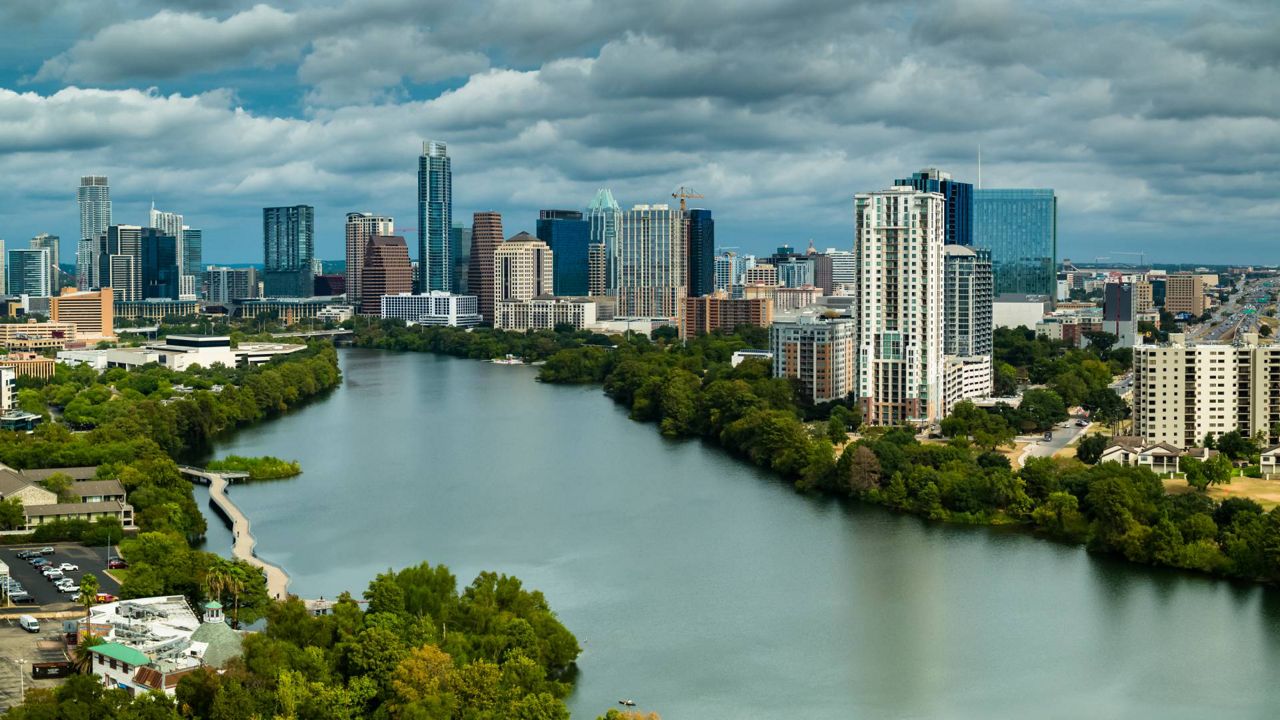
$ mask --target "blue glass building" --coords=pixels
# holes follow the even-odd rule
[[[423,143],[423,153],[419,157],[418,180],[418,243],[419,247],[418,286],[422,292],[435,291],[451,291],[454,268],[450,255],[450,238],[452,227],[451,164],[445,142],[431,141]]]
[[[714,223],[711,210],[701,209],[690,209],[687,214],[688,222],[687,238],[688,256],[687,260],[688,276],[688,296],[699,297],[713,293],[716,288],[715,277],[715,246]]]
[[[314,256],[314,207],[305,205],[263,208],[264,263],[264,292],[269,297],[310,297],[313,291],[312,260]]]
[[[140,272],[142,298],[160,298],[178,300],[180,292],[180,271],[177,260],[177,241],[175,237],[155,228],[141,228],[141,255]]]
[[[950,174],[934,168],[928,168],[915,173],[909,178],[895,180],[894,184],[898,186],[909,186],[921,192],[934,192],[942,194],[945,199],[945,243],[967,246],[973,245],[973,184],[953,180]]]
[[[591,230],[589,221],[585,219],[581,211],[571,210],[541,210],[536,225],[536,236],[551,248],[553,255],[553,293],[558,296],[585,296],[589,294],[589,250],[591,242]]]
[[[468,294],[470,256],[472,241],[472,228],[459,222],[454,222],[451,227],[450,240],[450,261],[453,268],[452,290],[453,294]]]
[[[973,195],[973,234],[975,246],[990,249],[996,295],[1009,293],[1046,295],[1053,298],[1056,294],[1056,262],[1057,210],[1056,195],[1052,189],[976,189]]]

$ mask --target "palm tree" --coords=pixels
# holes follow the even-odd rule
[[[233,612],[234,626],[239,627],[238,613],[239,609],[239,594],[245,589],[246,583],[245,569],[243,565],[237,563],[230,566],[228,574],[228,578],[227,589],[233,593]]]
[[[80,589],[78,599],[79,603],[84,607],[86,615],[85,619],[86,635],[90,633],[90,609],[95,602],[100,588],[99,582],[95,575],[91,573],[85,573],[80,580]]]
[[[89,635],[80,639],[73,652],[71,661],[73,670],[80,674],[88,674],[91,669],[91,656],[90,649],[105,642],[102,638],[95,636]]]
[[[205,582],[209,592],[221,603],[222,592],[230,588],[232,581],[232,565],[219,557],[206,572]]]

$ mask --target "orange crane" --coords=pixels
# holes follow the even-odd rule
[[[672,197],[680,199],[679,208],[681,212],[685,212],[687,208],[686,199],[692,198],[701,199],[705,197],[688,188],[681,186],[676,192],[672,193]]]

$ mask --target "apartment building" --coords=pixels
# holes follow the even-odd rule
[[[74,325],[78,337],[82,339],[114,339],[114,299],[113,292],[109,287],[96,291],[77,291],[72,288],[64,288],[61,295],[52,297],[50,301],[51,320],[55,323],[69,323]]]
[[[815,314],[803,314],[790,321],[776,322],[770,327],[770,349],[773,354],[773,376],[798,378],[811,402],[818,403],[844,399],[855,390],[856,339],[857,323],[849,318],[831,318]]]
[[[767,298],[732,298],[723,289],[706,296],[685,298],[680,320],[680,337],[685,339],[718,331],[730,332],[740,325],[751,325],[759,327],[766,327],[773,323],[773,309],[771,300]]]
[[[1192,273],[1174,273],[1167,276],[1165,300],[1165,310],[1171,314],[1188,313],[1194,316],[1200,316],[1206,311],[1206,305],[1204,276]]]

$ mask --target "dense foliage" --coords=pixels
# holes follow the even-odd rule
[[[300,464],[296,461],[288,461],[272,456],[248,457],[231,455],[222,459],[210,461],[204,464],[206,469],[215,472],[248,472],[250,481],[281,479],[297,476],[302,472]]]
[[[425,564],[379,575],[364,592],[365,610],[346,594],[340,597],[332,615],[314,617],[297,598],[268,605],[266,631],[246,637],[243,656],[220,672],[202,670],[180,680],[174,701],[155,695],[131,700],[124,691],[104,689],[92,678],[76,677],[57,689],[29,692],[25,705],[10,710],[4,717],[20,720],[52,718],[114,718],[120,720],[296,718],[323,720],[354,720],[360,718],[467,720],[563,720],[570,717],[562,699],[569,693],[579,647],[575,637],[557,620],[540,592],[526,590],[517,578],[485,572],[459,594],[454,576],[445,567]]]
[[[608,336],[582,331],[575,331],[567,325],[554,331],[511,332],[486,328],[462,329],[444,326],[406,326],[402,321],[358,318],[345,324],[355,330],[354,344],[359,347],[405,351],[430,352],[474,359],[495,359],[511,355],[529,362],[543,361],[562,349],[589,346],[609,347],[613,342]]]
[[[1048,339],[1024,328],[996,328],[994,335],[994,361],[997,396],[1014,395],[1020,382],[1043,386],[1054,393],[1067,407],[1082,406],[1095,413],[1102,422],[1112,422],[1123,418],[1126,411],[1123,403],[1109,386],[1114,376],[1128,371],[1132,363],[1132,351],[1124,348],[1110,348],[1115,336],[1102,333],[1091,334],[1094,342],[1085,349],[1078,349],[1061,342]]]

